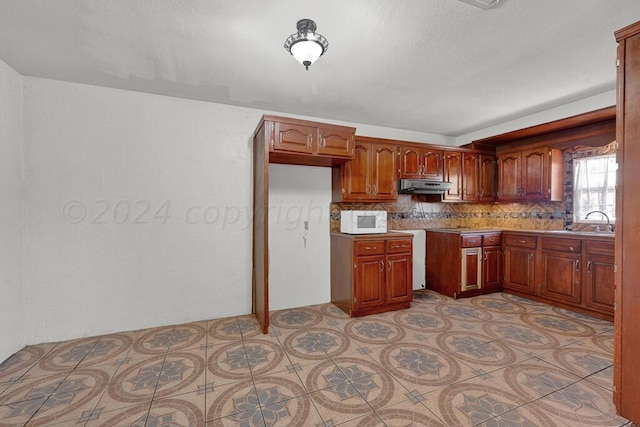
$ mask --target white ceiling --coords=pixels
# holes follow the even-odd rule
[[[0,0],[0,58],[24,75],[42,77],[223,103],[279,112],[455,136],[613,89],[616,76],[614,31],[640,19],[640,0],[502,0],[498,7],[485,11],[456,0],[55,0]],[[327,53],[306,71],[282,47],[287,36],[295,32],[297,19],[312,18],[330,45]]]

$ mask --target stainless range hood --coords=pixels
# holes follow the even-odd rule
[[[425,194],[442,194],[453,187],[453,182],[433,181],[421,179],[401,179],[399,182],[399,187],[398,192],[401,194],[414,194],[418,195]]]

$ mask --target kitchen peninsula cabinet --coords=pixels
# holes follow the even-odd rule
[[[562,150],[546,146],[527,149],[522,149],[512,152],[499,152],[497,156],[498,170],[498,201],[562,201],[564,192],[564,162]]]
[[[614,350],[614,400],[618,413],[636,424],[640,424],[640,376],[638,368],[638,358],[640,354],[640,312],[638,305],[640,297],[640,238],[637,231],[640,230],[640,198],[637,191],[640,186],[640,175],[637,168],[640,163],[640,104],[637,99],[640,89],[640,22],[637,22],[614,33],[618,44],[616,140],[618,144],[617,157],[618,169],[617,173],[615,262],[617,266],[616,276]]]
[[[462,230],[452,229],[450,230],[427,230],[426,247],[426,278],[427,288],[454,298],[466,297],[498,291],[500,287],[500,280],[501,264],[500,260],[501,242],[501,231],[482,231],[466,232]]]
[[[409,308],[412,300],[412,234],[395,233],[360,235],[352,235],[340,233],[331,233],[331,302],[353,317]]]
[[[333,202],[367,201],[381,201],[397,199],[398,190],[397,177],[397,156],[395,146],[380,142],[373,138],[357,137],[356,140],[353,159],[333,169],[332,176]]]
[[[399,178],[404,179],[426,179],[436,181],[443,181],[443,151],[429,147],[422,148],[414,146],[401,146],[398,147],[400,165],[399,166]]]

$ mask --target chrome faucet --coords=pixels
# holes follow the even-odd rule
[[[605,212],[597,210],[593,210],[595,211],[591,211],[586,214],[585,219],[588,219],[591,214],[595,213],[599,213],[606,218],[607,224],[607,231],[609,232],[613,232],[613,228],[610,222],[610,218],[609,217]]]

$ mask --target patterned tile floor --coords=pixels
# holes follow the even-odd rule
[[[0,426],[219,426],[566,426],[622,426],[628,422],[616,416],[611,396],[613,324],[501,293],[456,301],[429,291],[416,292],[412,309],[352,319],[330,304],[273,312],[269,336],[260,334],[258,324],[251,315],[26,347],[0,365]]]

